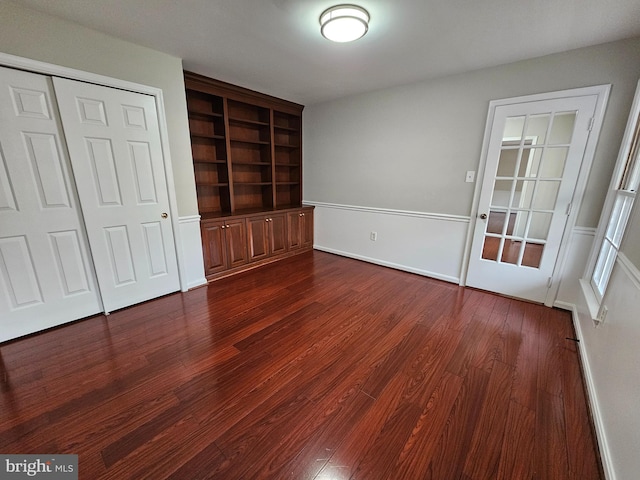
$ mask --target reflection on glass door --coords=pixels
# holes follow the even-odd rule
[[[572,138],[577,111],[565,111],[508,117],[504,128],[496,175],[494,181],[482,252],[482,259],[525,267],[539,268],[544,254],[552,218],[554,212]]]

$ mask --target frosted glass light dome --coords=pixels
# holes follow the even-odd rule
[[[324,11],[320,17],[321,32],[324,37],[332,41],[341,43],[353,41],[362,37],[368,31],[369,13],[364,9],[355,5],[337,5]]]

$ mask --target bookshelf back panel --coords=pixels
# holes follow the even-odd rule
[[[207,139],[192,137],[191,143],[192,145],[192,150],[193,160],[196,162],[207,162],[226,161],[226,145],[224,141],[214,141]]]
[[[211,163],[201,163],[199,162],[194,164],[194,170],[196,182],[197,185],[207,185],[227,184],[229,183],[228,172],[226,165]]]
[[[223,101],[222,97],[199,92],[190,89],[187,94],[187,107],[189,112],[200,113],[214,115],[223,115]]]

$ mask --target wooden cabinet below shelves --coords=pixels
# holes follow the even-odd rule
[[[313,246],[313,207],[304,206],[299,208],[255,214],[229,216],[221,219],[202,218],[202,237],[205,260],[205,274],[210,281],[244,271],[268,263],[311,250]]]
[[[249,246],[249,255],[250,261],[256,261],[274,255],[285,253],[287,249],[286,237],[287,227],[285,214],[274,213],[274,214],[256,216],[247,218]]]
[[[209,221],[202,222],[202,235],[205,270],[207,277],[238,267],[248,263],[247,239],[245,219],[232,219]]]
[[[288,248],[292,250],[302,248],[308,248],[313,246],[313,211],[302,210],[297,212],[289,212],[287,216],[288,230]]]

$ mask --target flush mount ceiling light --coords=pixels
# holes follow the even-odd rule
[[[362,37],[368,31],[369,14],[366,10],[356,5],[345,4],[334,6],[324,11],[320,17],[321,32],[324,37],[332,41],[341,43],[353,41]]]

